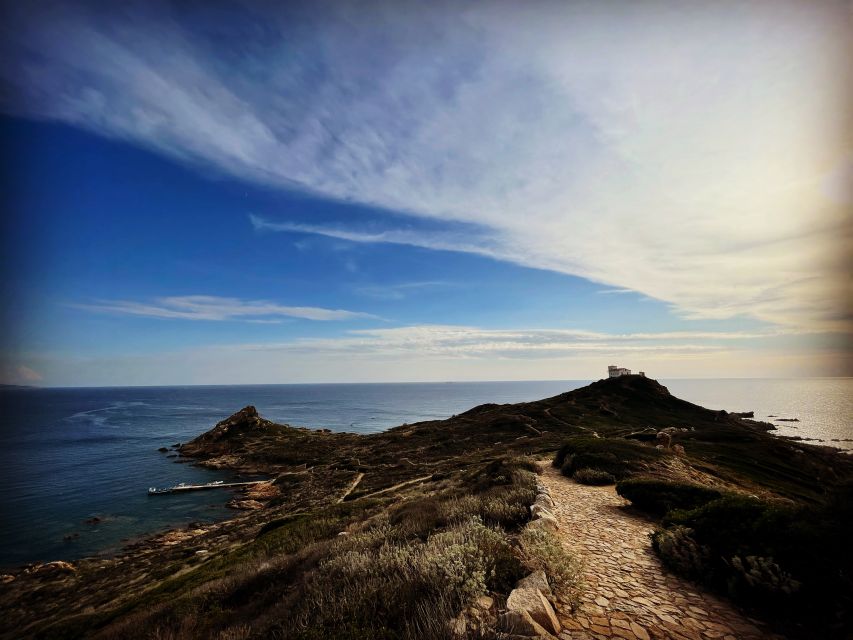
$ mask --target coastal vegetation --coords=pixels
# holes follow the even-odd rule
[[[759,615],[772,614],[793,636],[819,627],[826,637],[839,636],[849,625],[851,571],[844,543],[850,531],[849,482],[853,479],[853,460],[833,450],[781,440],[769,432],[770,426],[678,400],[654,380],[626,375],[533,403],[480,406],[450,419],[406,425],[369,436],[272,424],[248,406],[180,448],[181,460],[271,478],[269,484],[247,488],[242,511],[234,519],[214,524],[195,524],[133,543],[114,558],[89,558],[66,566],[32,565],[11,573],[0,587],[3,605],[2,638],[396,638],[493,637],[505,622],[508,599],[521,582],[541,570],[555,600],[570,608],[583,589],[578,561],[568,554],[553,530],[531,522],[551,501],[539,493],[536,461],[549,457],[562,473],[584,484],[617,483],[617,491],[658,522],[652,545],[669,568],[732,597]]]
[[[610,485],[616,482],[615,476],[605,471],[599,469],[586,467],[573,472],[572,477],[578,483],[590,485]]]
[[[652,547],[669,569],[725,595],[757,616],[772,619],[777,627],[792,637],[843,637],[851,625],[850,613],[853,609],[853,563],[847,542],[853,535],[851,464],[849,456],[834,453],[827,448],[795,445],[767,433],[773,426],[748,420],[741,422],[749,428],[737,428],[738,416],[718,412],[714,423],[687,422],[683,425],[626,432],[617,430],[567,439],[551,463],[577,482],[587,483],[586,474],[610,473],[618,479],[616,491],[634,506],[659,520],[652,538]]]

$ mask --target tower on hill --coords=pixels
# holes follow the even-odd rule
[[[631,370],[626,368],[615,366],[617,365],[608,365],[608,377],[613,378],[627,375],[631,375]],[[638,375],[645,377],[645,372],[640,371]]]

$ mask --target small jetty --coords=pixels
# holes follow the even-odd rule
[[[162,495],[180,492],[224,488],[242,487],[271,482],[268,480],[256,480],[254,481],[234,482],[228,483],[221,481],[217,481],[205,484],[195,485],[183,483],[170,487],[160,489],[153,487],[148,488],[148,495]]]

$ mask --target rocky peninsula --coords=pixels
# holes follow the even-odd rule
[[[234,519],[170,531],[130,545],[115,557],[32,565],[6,575],[0,588],[2,638],[508,638],[512,637],[609,638],[732,638],[778,635],[788,637],[846,637],[851,623],[850,501],[853,459],[833,449],[776,438],[770,424],[680,401],[655,380],[624,375],[540,401],[507,405],[486,404],[445,420],[407,424],[376,434],[336,433],[272,423],[247,406],[178,450],[197,464],[272,478],[233,498]],[[683,604],[667,600],[667,583],[697,594]],[[717,618],[730,611],[737,624]]]

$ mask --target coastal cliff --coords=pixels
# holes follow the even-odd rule
[[[572,558],[545,533],[529,533],[530,505],[537,499],[536,460],[553,459],[565,475],[619,483],[619,493],[660,519],[659,551],[669,543],[675,527],[702,529],[684,510],[744,496],[776,509],[811,510],[824,515],[853,479],[853,459],[834,450],[783,440],[771,434],[772,426],[679,400],[653,379],[624,375],[540,401],[507,405],[485,404],[448,419],[407,424],[376,434],[337,433],[278,424],[262,418],[254,407],[246,407],[180,447],[180,454],[203,465],[270,477],[270,481],[234,502],[244,509],[229,521],[168,532],[130,546],[115,558],[86,560],[62,567],[36,566],[10,574],[0,589],[4,610],[3,637],[177,637],[387,638],[490,637],[508,633],[508,599],[519,580],[540,569],[555,586],[551,601],[557,612],[577,606],[580,587]],[[834,600],[826,610],[806,612],[827,617],[827,634],[843,633],[850,620],[836,616]],[[706,501],[665,503],[647,498],[685,490],[692,496],[702,487]],[[807,534],[801,540],[833,539],[842,524],[829,520],[826,533]],[[786,632],[797,634],[803,621],[785,620]],[[764,604],[748,602],[759,615]]]

